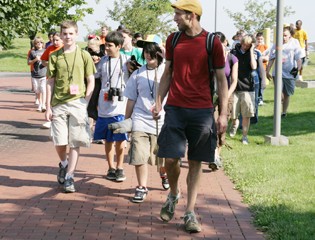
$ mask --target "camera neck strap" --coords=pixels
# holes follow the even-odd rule
[[[149,86],[150,94],[153,100],[154,100],[154,87],[155,83],[154,80],[152,85],[151,87],[150,80],[148,70],[155,70],[153,69],[149,69],[147,64],[146,66],[146,72],[148,84]],[[155,79],[156,77],[156,70],[155,72]]]
[[[72,66],[72,70],[70,71],[68,60],[67,61],[66,55],[63,48],[62,49],[65,62],[67,67],[68,77],[69,82],[71,83],[73,79],[74,68],[76,60],[77,50],[77,46],[75,49],[75,53],[73,62]]]
[[[120,54],[119,59],[118,58],[114,67],[113,71],[111,71],[111,57],[109,57],[108,71],[109,75],[108,82],[109,82],[109,86],[111,89],[112,85],[111,87],[111,81],[114,74],[117,66],[119,61],[120,63],[120,69],[118,78],[118,82],[120,77],[121,81],[121,88],[122,90],[123,82],[122,76],[123,71],[122,70],[123,66],[122,61],[122,57]]]

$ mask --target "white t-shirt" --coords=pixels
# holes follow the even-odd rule
[[[155,76],[155,70],[148,70],[145,64],[138,70],[133,72],[133,73],[129,79],[124,93],[125,97],[136,102],[133,109],[132,118],[133,128],[132,126],[132,131],[139,131],[148,133],[152,134],[156,134],[156,121],[153,119],[151,109],[155,102],[156,93]],[[159,83],[162,75],[164,71],[165,64],[163,63],[157,68],[157,82]],[[160,113],[161,117],[158,121],[158,131],[159,133],[164,122],[164,117],[165,113],[163,109]],[[164,100],[163,106],[165,102]]]
[[[288,43],[283,44],[282,51],[282,78],[293,79],[295,78],[290,74],[291,69],[295,67],[296,67],[296,61],[300,59],[301,59],[302,52],[301,54],[301,48],[299,44],[297,44],[296,39],[292,38],[287,42]],[[275,45],[274,45],[271,50],[270,59],[275,59],[276,56]],[[275,76],[275,67],[273,71],[273,76]]]
[[[121,53],[119,58],[112,58],[108,56],[104,56],[101,60],[97,67],[97,73],[95,74],[95,78],[101,78],[101,88],[99,96],[98,105],[98,116],[106,118],[125,114],[125,111],[127,99],[123,95],[125,88],[129,75],[126,63],[129,57]],[[114,88],[119,90],[123,99],[119,102],[118,96],[113,96],[111,100],[107,100],[110,88]]]

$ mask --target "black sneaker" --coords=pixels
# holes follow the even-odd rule
[[[67,193],[74,193],[76,191],[74,186],[74,182],[73,178],[68,178],[70,179],[66,179],[64,183],[64,192]]]
[[[214,162],[210,162],[209,165],[209,169],[210,167],[211,171],[216,171],[221,167],[222,167],[221,157],[219,156],[215,156],[215,158]]]
[[[108,171],[106,176],[105,177],[106,179],[111,180],[116,180],[116,169],[112,168],[111,167]]]
[[[59,166],[59,172],[57,176],[57,180],[59,184],[64,184],[65,180],[65,178],[67,171],[68,165],[65,167],[63,167],[63,166],[60,161]]]
[[[121,182],[126,180],[126,177],[124,173],[123,169],[116,169],[116,175],[115,173],[116,178],[115,178],[117,182]]]
[[[140,203],[144,201],[148,193],[148,189],[144,187],[137,187],[135,191],[135,194],[133,198],[132,197],[132,202],[136,203]]]

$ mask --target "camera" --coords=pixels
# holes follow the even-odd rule
[[[118,101],[123,101],[123,91],[120,90],[122,89],[116,88],[110,88],[108,92],[108,101],[113,101],[113,98],[114,96],[118,96]]]
[[[298,68],[297,67],[293,67],[290,72],[291,76],[292,75],[295,79],[298,73]]]

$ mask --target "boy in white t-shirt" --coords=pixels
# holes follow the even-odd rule
[[[124,181],[126,178],[123,168],[125,140],[127,140],[127,134],[115,134],[107,128],[109,124],[122,121],[125,119],[124,115],[127,102],[123,95],[124,89],[129,76],[129,74],[126,63],[129,57],[119,52],[124,41],[123,35],[120,32],[114,31],[107,34],[105,40],[106,40],[105,47],[107,55],[103,57],[97,67],[97,73],[95,74],[95,78],[101,78],[101,88],[98,103],[98,118],[96,122],[93,140],[105,140],[105,152],[109,167],[106,178],[110,180],[114,180],[118,182]],[[116,151],[116,166],[114,166],[114,154]]]
[[[135,166],[135,171],[137,176],[138,184],[136,188],[134,197],[132,198],[132,202],[139,203],[144,201],[148,193],[147,183],[148,175],[148,164],[153,165],[157,165],[157,169],[160,173],[162,180],[162,185],[165,190],[169,189],[169,185],[164,166],[163,159],[157,158],[155,155],[155,151],[157,147],[157,136],[160,131],[164,121],[164,111],[162,111],[158,121],[154,120],[151,111],[155,103],[155,100],[160,79],[164,71],[164,67],[162,51],[157,43],[148,41],[138,40],[137,46],[143,48],[142,58],[146,60],[147,64],[144,65],[132,74],[128,81],[124,95],[128,98],[125,115],[126,119],[125,123],[129,122],[131,133],[131,143],[129,156],[130,158],[130,164]],[[118,124],[113,124],[112,128],[120,131]]]

